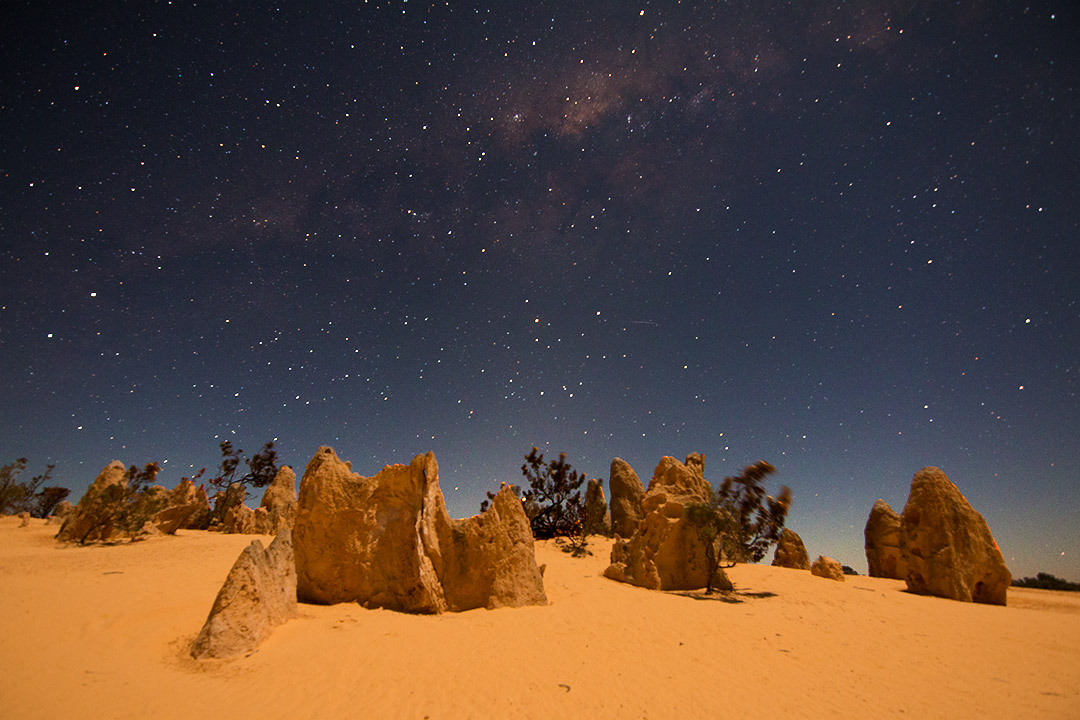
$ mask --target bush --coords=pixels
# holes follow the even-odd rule
[[[1013,580],[1012,585],[1016,587],[1069,591],[1080,591],[1080,583],[1074,583],[1056,577],[1049,573],[1039,572],[1036,577],[1027,577]]]
[[[0,467],[0,515],[28,512],[35,517],[41,518],[46,517],[53,508],[71,492],[65,488],[48,487],[38,492],[37,488],[44,483],[49,481],[55,465],[51,464],[47,466],[45,472],[26,481],[19,481],[18,477],[26,469],[27,458],[19,458],[10,464]]]
[[[693,503],[687,507],[686,518],[696,529],[705,548],[708,574],[706,593],[710,595],[719,576],[725,586],[730,586],[722,571],[740,562],[759,562],[780,537],[791,502],[791,490],[783,485],[777,499],[767,495],[762,480],[776,469],[763,460],[746,468],[737,476],[724,478],[719,491],[711,491],[709,503]]]
[[[585,554],[583,529],[584,511],[580,488],[585,480],[585,475],[573,470],[566,460],[566,454],[561,452],[558,460],[545,462],[543,454],[534,446],[520,469],[528,482],[529,489],[523,492],[520,486],[511,485],[513,492],[521,499],[535,539],[549,539],[559,537],[576,539],[570,545],[570,551],[576,555]],[[481,503],[481,511],[485,511],[495,494],[488,492],[488,500]]]

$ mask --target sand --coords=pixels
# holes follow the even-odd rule
[[[537,544],[538,561],[545,564],[549,606],[418,617],[354,605],[301,606],[301,617],[282,626],[251,656],[225,661],[194,661],[186,655],[229,568],[251,537],[190,531],[133,544],[89,547],[59,546],[52,538],[57,528],[37,521],[22,529],[17,518],[0,518],[0,718],[562,718],[773,717],[1076,718],[1080,704],[1080,594],[1013,588],[1008,607],[976,605],[907,594],[903,582],[854,576],[840,584],[802,571],[747,564],[729,571],[738,593],[732,597],[652,592],[603,579],[610,543],[596,540],[593,556],[576,560],[549,543]]]

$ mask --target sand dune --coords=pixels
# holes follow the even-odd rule
[[[604,579],[609,544],[595,541],[593,557],[575,560],[547,542],[537,546],[550,606],[417,617],[351,605],[301,606],[301,617],[282,626],[251,656],[229,661],[194,661],[186,655],[229,568],[251,537],[190,531],[129,545],[81,548],[57,545],[41,520],[21,529],[16,518],[0,518],[0,716],[7,718],[437,718],[892,717],[919,718],[1076,718],[1080,700],[1080,595],[1013,588],[1006,607],[967,604],[905,593],[903,582],[861,577],[836,584],[803,571],[742,565],[729,572],[739,592],[732,598],[653,592]]]

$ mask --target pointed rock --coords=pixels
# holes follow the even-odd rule
[[[126,468],[122,462],[114,460],[103,469],[65,520],[56,536],[58,540],[76,542],[107,541],[119,533],[113,522],[108,501],[112,495],[118,495],[127,487]]]
[[[585,514],[584,529],[586,534],[603,535],[610,535],[611,529],[610,516],[601,481],[597,479],[589,479],[588,481],[585,499]]]
[[[297,502],[295,473],[290,466],[282,466],[278,471],[274,479],[266,489],[259,507],[256,511],[255,520],[255,531],[262,534],[275,534],[283,529],[292,527],[295,519]]]
[[[896,579],[907,579],[907,565],[900,548],[900,538],[901,516],[893,510],[889,504],[881,498],[874,503],[864,530],[864,545],[868,566],[868,574],[873,577],[880,577]]]
[[[611,494],[610,508],[612,528],[613,533],[623,538],[629,538],[637,531],[637,527],[642,517],[641,503],[645,492],[644,486],[631,466],[620,458],[614,458],[611,463],[609,477],[609,487]]]
[[[901,515],[900,548],[907,566],[907,587],[912,592],[972,602],[1004,605],[1012,577],[985,520],[941,470],[935,467],[926,467],[915,473],[907,502]]]
[[[253,651],[267,638],[273,628],[297,614],[296,574],[290,530],[282,530],[267,549],[260,540],[254,540],[238,557],[217,596],[207,619],[193,645],[191,653],[195,659],[233,657]]]

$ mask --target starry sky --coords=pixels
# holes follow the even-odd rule
[[[827,554],[865,573],[862,530],[875,498],[902,509],[915,470],[940,466],[987,519],[1015,576],[1044,571],[1080,580],[1080,64],[1078,7],[1068,2],[627,2],[357,2],[317,5],[171,2],[81,5],[21,1],[5,5],[0,56],[0,462],[29,457],[28,476],[55,462],[54,480],[80,494],[108,461],[161,462],[167,487],[201,467],[216,468],[224,438],[251,453],[273,438],[282,461],[301,469],[320,445],[331,445],[364,476],[432,449],[452,515],[468,516],[500,481],[519,481],[522,458],[533,445],[603,479],[614,456],[630,461],[646,484],[660,456],[703,452],[713,482],[760,458],[772,462],[795,496],[788,524],[802,534],[812,555]]]

